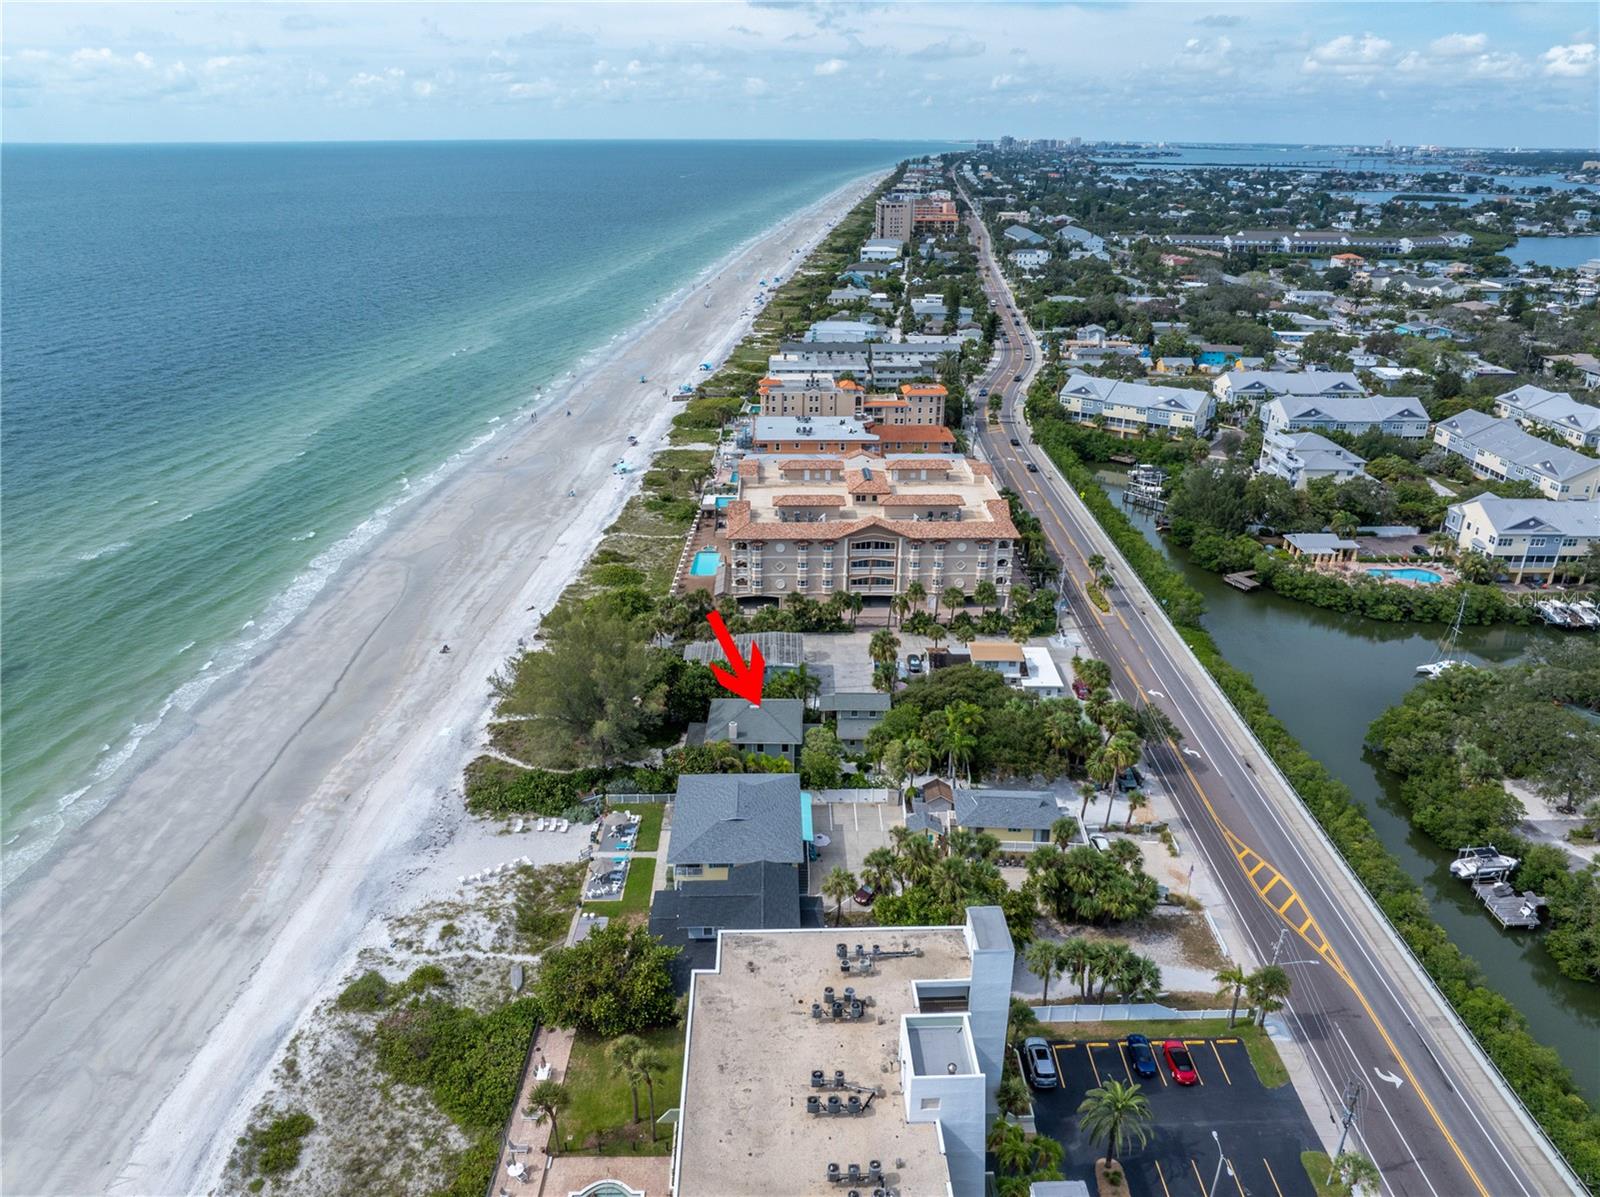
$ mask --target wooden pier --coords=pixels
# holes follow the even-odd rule
[[[1518,894],[1512,885],[1502,878],[1475,881],[1472,885],[1473,892],[1503,928],[1537,929],[1540,925],[1540,912],[1546,905],[1546,899],[1529,891]]]
[[[1239,590],[1246,592],[1259,588],[1262,584],[1256,575],[1256,571],[1251,570],[1224,575],[1224,581],[1229,585]]]

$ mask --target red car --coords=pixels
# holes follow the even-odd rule
[[[1163,1044],[1163,1053],[1172,1075],[1176,1083],[1183,1086],[1195,1085],[1200,1081],[1192,1061],[1190,1054],[1182,1041],[1169,1038]]]
[[[1077,698],[1081,700],[1085,700],[1089,698],[1091,693],[1090,689],[1082,680],[1074,679],[1072,683],[1072,689]]]

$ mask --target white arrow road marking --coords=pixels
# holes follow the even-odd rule
[[[1186,755],[1198,759],[1202,759],[1202,754],[1195,750],[1184,746],[1181,751]]]
[[[1374,1066],[1374,1072],[1379,1079],[1391,1084],[1397,1088],[1401,1087],[1403,1082],[1400,1077],[1390,1074]]]
[[[1161,691],[1151,690],[1147,692],[1153,697],[1164,698],[1166,697]]]

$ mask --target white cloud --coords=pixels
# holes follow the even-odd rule
[[[412,87],[412,93],[421,98],[426,99],[432,96],[436,90],[435,84],[430,81],[418,80],[413,82]]]
[[[1303,68],[1307,73],[1327,73],[1349,76],[1370,76],[1385,64],[1394,45],[1388,40],[1370,33],[1364,33],[1359,36],[1343,35],[1313,48],[1304,59]]]
[[[556,94],[559,88],[547,77],[542,77],[532,82],[524,81],[510,84],[506,90],[507,96],[514,99],[535,99],[548,98]]]
[[[939,61],[967,57],[974,57],[982,55],[986,49],[986,44],[981,41],[959,38],[955,33],[912,52],[906,56],[912,59],[927,61]]]
[[[754,76],[743,79],[742,89],[745,95],[755,97],[765,95],[770,90],[767,80]]]
[[[1486,34],[1480,33],[1472,34],[1452,33],[1434,40],[1430,45],[1430,51],[1436,56],[1446,58],[1464,57],[1481,53],[1487,48],[1488,38]]]
[[[1548,76],[1561,77],[1582,77],[1595,72],[1597,59],[1597,48],[1594,42],[1552,46],[1540,57],[1544,64],[1543,73]]]
[[[845,70],[848,64],[844,59],[832,58],[816,65],[813,69],[813,73],[818,76],[830,76],[838,74]]]
[[[1002,73],[993,76],[990,82],[990,90],[995,91],[1002,90],[1011,87],[1016,81],[1016,77],[1009,73]]]

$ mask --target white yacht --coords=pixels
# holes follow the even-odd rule
[[[1520,862],[1518,858],[1503,854],[1494,845],[1460,848],[1457,858],[1449,867],[1451,874],[1459,879],[1468,881],[1504,875],[1514,869]]]

